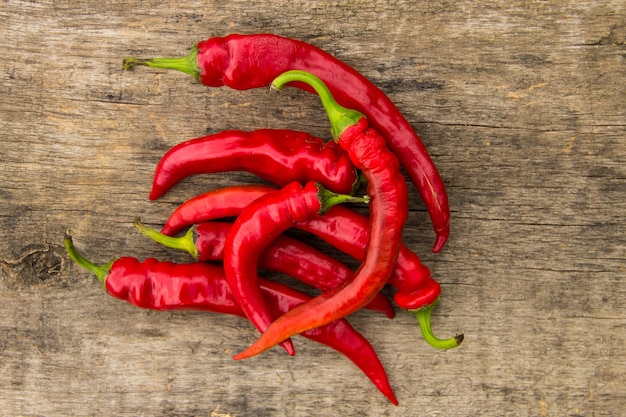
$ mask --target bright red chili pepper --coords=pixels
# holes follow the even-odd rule
[[[253,201],[276,188],[266,186],[248,186],[227,187],[217,190],[213,190],[188,200],[176,209],[168,219],[162,230],[164,234],[173,235],[190,226],[218,218],[238,216],[243,209]],[[440,292],[440,286],[431,276],[429,271],[420,261],[418,256],[402,245],[392,274],[387,282],[397,288],[394,298],[398,305],[416,314],[420,323],[427,321],[419,315],[430,314],[429,305],[435,305]],[[295,227],[314,233],[361,262],[365,256],[365,248],[369,235],[367,218],[345,207],[335,205],[324,216],[305,222],[296,222]],[[432,346],[440,346],[444,342],[433,337],[429,322],[427,327],[420,326],[426,341]],[[459,344],[463,335],[458,335],[457,339]]]
[[[369,218],[345,206],[334,206],[324,216],[299,223],[294,227],[315,235],[336,248],[361,262],[365,261],[367,244],[369,237]],[[417,255],[401,243],[396,263],[387,283],[397,289],[394,299],[399,307],[411,310],[417,309],[433,302],[439,297],[439,284],[434,281],[430,271],[421,261]]]
[[[377,87],[357,71],[328,53],[305,42],[269,34],[240,35],[233,34],[225,37],[215,37],[199,42],[187,57],[146,59],[128,58],[124,59],[124,68],[131,69],[138,65],[179,70],[197,78],[202,84],[213,87],[225,86],[241,90],[269,86],[274,78],[287,70],[302,70],[316,73],[328,86],[338,102],[349,108],[355,109],[366,115],[371,125],[385,137],[388,146],[397,156],[408,175],[417,188],[429,212],[437,237],[433,251],[438,252],[444,246],[449,234],[450,214],[445,186],[423,143],[406,119],[388,97]],[[312,91],[308,85],[295,81],[289,85]]]
[[[271,191],[277,190],[273,187],[261,185],[243,185],[239,186],[231,186],[209,191],[193,198],[178,206],[170,216],[162,229],[162,233],[169,235],[176,234],[184,228],[191,225],[200,223],[205,220],[210,220],[236,216],[248,205],[253,201]]]
[[[105,289],[111,296],[128,302],[138,307],[157,310],[176,310],[189,309],[228,314],[246,318],[245,315],[232,295],[222,267],[205,263],[177,264],[170,262],[163,262],[150,258],[141,262],[135,258],[123,257],[103,265],[94,265],[74,248],[70,234],[66,233],[64,244],[69,257],[79,265],[95,274]],[[394,404],[398,404],[383,366],[370,343],[345,320],[337,320],[324,327],[306,332],[303,336],[330,347],[343,354],[363,371],[381,392]],[[261,279],[260,283],[263,294],[273,315],[277,317],[298,305],[308,301],[310,297],[291,288],[271,281]]]
[[[439,298],[440,286],[432,277],[429,269],[421,263],[419,257],[405,246],[401,245],[395,267],[387,283],[398,289],[393,298],[399,307],[404,308],[416,315],[420,324],[420,328],[425,339],[432,347],[445,346],[451,339],[442,340],[435,337],[430,324],[429,315]],[[311,233],[321,238],[338,249],[360,261],[365,258],[365,248],[369,237],[368,226],[368,218],[344,206],[339,205],[331,208],[322,216],[303,222],[294,223],[294,227]],[[205,193],[184,203],[187,216],[172,216],[167,220],[169,236],[175,234],[189,226],[222,217],[225,212],[230,216],[237,216],[245,206],[236,198],[237,192],[236,187],[229,191],[234,207],[218,207],[221,201],[214,199],[214,193]],[[460,334],[454,338],[456,344],[460,344],[464,336]],[[206,207],[213,207],[210,211],[205,210]],[[205,246],[207,253],[210,249]]]
[[[233,295],[252,324],[254,324],[262,334],[272,322],[273,318],[266,306],[257,282],[258,261],[264,249],[278,236],[298,222],[305,221],[318,216],[334,205],[349,202],[363,201],[363,199],[347,195],[334,194],[324,189],[318,183],[309,182],[304,186],[297,182],[293,182],[276,191],[268,193],[249,204],[237,217],[225,241],[223,261],[225,273]],[[374,297],[369,297],[368,303]]]
[[[341,284],[352,276],[352,270],[334,258],[325,254],[298,240],[281,234],[260,253],[258,266],[263,269],[282,273],[321,290],[331,289]],[[178,237],[168,236],[146,226],[136,219],[135,226],[138,231],[164,246],[185,251],[199,261],[223,261],[226,238],[232,227],[232,223],[220,222],[205,222],[191,228],[182,236]],[[390,319],[395,316],[393,307],[388,299],[380,293],[364,308],[385,313]]]
[[[322,80],[310,73],[296,70],[279,75],[272,83],[273,89],[281,89],[286,83],[298,81],[306,83],[315,89],[330,119],[332,136],[348,154],[355,167],[360,170],[367,181],[370,199],[369,234],[365,258],[351,280],[347,281],[341,286],[325,292],[275,320],[252,346],[236,355],[234,359],[243,359],[260,353],[294,335],[353,313],[368,303],[386,284],[395,266],[402,240],[403,229],[408,215],[408,194],[404,177],[401,173],[398,160],[387,147],[383,138],[375,129],[368,127],[368,121],[360,112],[339,106]]]
[[[365,258],[365,250],[369,235],[369,221],[367,217],[345,206],[338,205],[331,208],[322,216],[294,224],[295,228],[309,232],[321,238],[336,248],[362,262]],[[243,189],[248,191],[249,187],[224,187],[226,188],[202,194],[187,201],[177,208],[167,220],[161,232],[171,236],[190,226],[225,217],[236,217],[252,201],[263,195],[262,190],[257,190],[260,194],[249,197],[244,192],[241,199],[237,198],[238,193]],[[439,285],[432,279],[430,271],[420,260],[416,254],[402,244],[399,251],[395,266],[388,283],[397,289],[394,298],[399,307],[411,310],[416,310],[436,301],[439,295]],[[223,194],[228,194],[228,199],[222,198]],[[221,204],[233,204],[225,208]],[[267,187],[268,192],[275,188]]]
[[[190,140],[175,146],[162,157],[156,168],[150,197],[153,201],[166,193],[171,187],[183,179],[191,175],[231,171],[248,171],[281,187],[293,181],[304,183],[308,181],[317,181],[329,190],[339,193],[349,193],[357,182],[357,172],[343,150],[333,142],[325,142],[321,139],[304,132],[285,130],[262,129],[248,132],[237,130],[230,130]]]

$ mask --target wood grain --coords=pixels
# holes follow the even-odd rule
[[[313,415],[436,416],[617,416],[625,407],[626,167],[626,12],[623,1],[442,2],[422,1],[230,1],[8,1],[0,5],[0,140],[3,155],[0,171],[0,405],[6,416],[309,416]],[[248,174],[198,176],[184,181],[157,203],[147,199],[154,166],[166,149],[183,140],[229,128],[296,128],[327,136],[327,121],[315,97],[289,89],[276,96],[266,92],[204,88],[183,74],[141,68],[129,73],[120,68],[123,56],[179,56],[200,39],[232,33],[270,32],[306,40],[330,52],[364,73],[391,97],[424,140],[447,185],[452,213],[452,235],[441,254],[430,253],[434,235],[419,195],[413,190],[405,243],[423,258],[443,287],[443,298],[432,319],[437,334],[465,333],[467,339],[459,349],[438,353],[424,344],[413,316],[401,310],[392,322],[367,312],[358,312],[349,319],[377,348],[401,404],[394,408],[349,361],[330,350],[298,337],[296,358],[288,358],[278,349],[244,362],[232,362],[231,355],[249,345],[257,335],[249,324],[237,318],[188,312],[160,313],[141,310],[106,296],[93,278],[67,260],[61,243],[65,228],[74,228],[76,245],[97,263],[122,255],[188,261],[184,256],[156,247],[134,232],[131,221],[138,215],[148,224],[160,225],[177,204],[207,189],[235,183],[260,181]]]

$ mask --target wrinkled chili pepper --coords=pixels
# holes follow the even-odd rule
[[[365,258],[365,250],[369,235],[369,221],[367,217],[345,206],[338,205],[331,208],[322,216],[294,224],[295,228],[312,233],[343,252],[362,262]],[[219,190],[208,192],[190,199],[173,211],[161,232],[171,237],[187,227],[224,217],[236,217],[252,201],[263,195],[263,190],[257,190],[252,198],[244,194],[241,199],[236,198],[241,189],[246,190],[250,187],[226,187]],[[398,290],[394,298],[399,307],[411,310],[416,310],[434,302],[439,297],[440,288],[437,282],[432,279],[430,271],[420,260],[416,254],[402,244],[400,248],[396,264],[388,282]],[[266,187],[267,191],[274,191],[274,188]],[[222,198],[222,194],[228,194],[228,198]],[[232,204],[226,208],[220,204]]]
[[[304,183],[308,181],[317,181],[329,190],[339,193],[350,193],[357,182],[357,173],[347,156],[334,142],[325,142],[321,139],[304,132],[285,130],[262,129],[253,131],[228,130],[187,141],[175,146],[162,157],[156,168],[149,199],[155,200],[164,194],[174,185],[183,179],[191,175],[231,171],[246,171],[254,174],[279,186],[283,186],[293,181]]]
[[[437,347],[450,343],[450,339],[439,339],[434,336],[429,319],[430,312],[437,303],[440,293],[440,286],[432,277],[429,269],[422,264],[418,256],[404,245],[401,245],[394,269],[387,283],[398,289],[393,297],[397,305],[416,315],[425,340],[429,345]],[[368,218],[344,206],[338,205],[331,208],[322,216],[303,222],[294,223],[294,227],[311,233],[321,238],[338,249],[362,262],[365,257],[365,250],[369,235],[368,228]],[[226,187],[225,189],[206,193],[189,200],[177,208],[167,221],[166,226],[162,230],[164,234],[173,235],[190,226],[223,217],[236,217],[252,198],[237,199],[238,187]],[[456,345],[463,341],[463,333],[454,337]],[[228,199],[222,199],[220,195],[223,191],[230,195]],[[218,206],[226,201],[234,205],[226,207]],[[185,216],[180,216],[179,209],[184,206]],[[268,191],[276,189],[267,186]],[[261,191],[255,199],[264,194]]]
[[[222,267],[200,262],[185,264],[158,261],[152,258],[142,261],[129,257],[122,257],[103,265],[95,265],[78,252],[73,244],[70,230],[64,238],[64,245],[70,258],[80,266],[95,274],[109,295],[139,307],[156,310],[197,310],[228,314],[245,318],[245,315],[232,295]],[[337,320],[323,327],[302,333],[303,336],[330,347],[344,355],[362,370],[380,391],[394,404],[398,404],[383,366],[370,343],[345,320]],[[264,297],[274,316],[278,316],[300,304],[308,301],[310,297],[290,287],[271,281],[261,279],[259,283]]]
[[[234,359],[243,359],[260,353],[294,335],[353,313],[368,303],[386,284],[395,266],[402,240],[403,229],[408,215],[408,194],[404,177],[400,172],[398,160],[386,146],[385,141],[375,129],[368,127],[367,119],[359,112],[342,107],[336,102],[328,89],[320,79],[311,73],[294,70],[281,75],[272,82],[273,89],[279,89],[289,82],[300,81],[311,85],[316,91],[329,117],[332,137],[348,154],[355,167],[361,171],[368,184],[367,193],[370,197],[369,234],[365,258],[351,280],[345,282],[342,286],[326,291],[305,304],[299,306],[275,320],[252,346],[236,355]]]
[[[321,215],[334,205],[349,202],[363,202],[363,198],[354,197],[350,195],[336,194],[324,189],[319,183],[309,182],[304,186],[297,182],[293,182],[280,189],[260,197],[245,207],[237,217],[225,241],[223,261],[225,274],[233,295],[252,324],[263,334],[270,325],[273,319],[265,303],[257,282],[258,261],[264,249],[281,233],[292,227],[294,223],[308,220]],[[285,338],[282,342],[291,339]],[[371,296],[367,301],[371,301]]]
[[[206,192],[187,201],[175,209],[162,229],[162,234],[173,235],[190,226],[210,220],[237,216],[249,203],[277,188],[261,185],[244,185],[226,187]],[[366,243],[369,235],[367,218],[344,206],[334,206],[322,217],[298,223],[294,226],[315,234],[360,261],[364,260]],[[440,291],[438,283],[431,278],[430,272],[419,260],[418,256],[402,244],[394,270],[388,282],[398,289],[394,298],[399,307],[415,311],[434,302],[438,298]]]
[[[173,235],[192,225],[225,217],[233,217],[239,215],[242,210],[253,201],[276,188],[262,185],[244,185],[227,187],[210,191],[190,199],[175,209],[162,229],[162,234]],[[418,315],[425,314],[426,306],[435,303],[440,293],[440,286],[430,275],[430,271],[421,263],[415,254],[402,245],[389,283],[399,289],[393,297],[400,308],[405,308]],[[308,231],[317,235],[358,260],[363,261],[365,254],[365,246],[369,235],[367,218],[345,207],[335,205],[322,217],[305,222],[296,223],[295,227]],[[428,327],[420,327],[426,341],[433,346],[441,345],[441,340],[431,336],[433,331]],[[462,339],[462,334],[456,337],[459,344]]]
[[[124,69],[131,69],[138,65],[179,70],[196,78],[204,85],[214,87],[225,86],[240,90],[269,86],[274,78],[287,70],[302,70],[316,73],[327,85],[338,102],[349,108],[358,110],[366,116],[373,127],[385,137],[388,146],[397,156],[401,164],[417,188],[427,208],[437,237],[432,251],[437,252],[444,246],[449,234],[450,214],[445,186],[423,143],[406,119],[388,97],[377,87],[357,71],[328,53],[305,42],[269,34],[240,35],[233,34],[225,37],[214,37],[200,42],[194,46],[188,56],[180,58],[137,59],[131,57],[124,59]],[[291,86],[313,91],[306,83],[292,82]]]
[[[365,261],[367,244],[369,237],[369,222],[368,217],[344,206],[334,206],[323,216],[299,223],[294,227],[310,233],[320,238],[332,246],[349,255],[361,262]],[[414,310],[433,302],[439,297],[440,287],[432,278],[431,272],[421,261],[417,255],[401,243],[396,263],[387,283],[397,289],[394,299],[399,307]]]
[[[325,290],[336,287],[352,276],[352,270],[334,258],[325,254],[298,240],[281,234],[260,253],[258,266],[263,269],[282,273],[321,290]],[[232,227],[232,223],[220,222],[204,222],[189,229],[183,236],[177,237],[168,236],[148,227],[136,219],[134,225],[138,231],[155,241],[167,247],[185,251],[197,260],[204,261],[222,261],[224,256],[224,250],[226,238]],[[395,316],[393,307],[387,298],[380,293],[364,308],[384,313],[391,319]]]

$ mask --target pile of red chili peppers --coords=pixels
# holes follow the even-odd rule
[[[287,85],[317,93],[330,119],[332,140],[327,142],[302,131],[266,129],[251,131],[229,130],[180,143],[165,154],[156,167],[150,198],[155,201],[180,181],[192,175],[244,170],[265,179],[267,185],[245,184],[213,189],[190,199],[174,210],[160,232],[134,220],[137,230],[162,245],[188,252],[195,260],[186,264],[122,257],[103,265],[92,264],[74,247],[70,231],[66,232],[65,247],[71,259],[96,275],[109,294],[142,308],[161,310],[190,309],[230,314],[246,318],[262,333],[255,343],[233,357],[242,360],[280,344],[291,356],[295,353],[292,337],[299,334],[337,350],[354,362],[392,403],[398,404],[380,359],[369,342],[347,322],[346,316],[363,308],[394,317],[393,303],[380,292],[386,284],[395,288],[394,301],[398,306],[416,314],[424,339],[439,350],[459,346],[463,335],[441,340],[432,333],[429,315],[440,298],[440,287],[418,256],[401,242],[408,213],[408,191],[402,167],[424,200],[437,236],[433,251],[440,251],[449,235],[449,212],[447,195],[442,181],[421,140],[389,98],[356,70],[329,54],[305,42],[269,34],[218,36],[198,43],[184,58],[124,59],[124,67],[129,70],[139,65],[184,71],[210,87],[226,86],[241,90],[262,87],[278,90]],[[296,237],[285,234],[291,228],[314,235],[361,263],[356,271]],[[285,284],[259,277],[259,270],[277,271],[320,290],[314,298]],[[368,215],[362,215],[344,203],[368,205]],[[366,195],[356,195],[364,187]]]

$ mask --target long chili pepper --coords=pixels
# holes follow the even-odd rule
[[[275,238],[294,224],[320,215],[334,205],[349,202],[363,202],[365,199],[346,195],[336,194],[326,190],[319,183],[309,182],[304,186],[297,182],[293,182],[276,191],[268,193],[249,204],[237,217],[225,241],[223,261],[225,273],[233,295],[250,321],[262,334],[270,325],[273,319],[265,303],[257,282],[258,261],[263,251]],[[281,342],[291,340],[285,337]],[[371,296],[367,301],[371,301]]]
[[[71,232],[67,232],[64,240],[64,244],[69,257],[80,266],[95,274],[108,294],[138,307],[157,310],[197,310],[228,314],[245,318],[245,315],[232,295],[222,267],[205,263],[178,264],[158,261],[152,258],[142,261],[129,257],[122,257],[103,265],[95,265],[78,252],[72,243]],[[324,327],[303,333],[303,336],[330,347],[344,355],[362,370],[381,392],[394,404],[398,404],[383,366],[370,343],[345,320],[337,320]],[[261,279],[259,284],[272,313],[276,317],[302,303],[308,301],[310,297],[285,285]]]
[[[369,218],[345,206],[334,206],[323,216],[299,223],[294,227],[315,235],[336,248],[361,262],[365,261],[367,244],[369,237]],[[387,283],[397,289],[394,299],[399,307],[411,310],[415,310],[432,303],[439,297],[440,289],[439,284],[433,280],[430,270],[423,264],[417,255],[401,242],[396,263]]]
[[[365,250],[369,236],[369,221],[367,217],[345,206],[338,205],[329,209],[324,215],[307,221],[295,223],[293,227],[312,233],[343,252],[362,262],[365,258]],[[190,226],[225,217],[236,217],[249,203],[262,195],[249,198],[244,195],[241,199],[237,198],[240,187],[227,187],[219,191],[206,193],[193,198],[179,206],[170,216],[162,230],[164,234],[171,236]],[[394,298],[399,307],[413,311],[432,303],[439,297],[440,287],[432,278],[430,271],[420,260],[418,256],[403,244],[401,244],[396,264],[388,282],[397,289]],[[215,196],[219,197],[220,193],[228,193],[231,206],[225,207],[219,206],[227,201]]]
[[[429,319],[432,308],[427,307],[436,305],[440,293],[440,286],[432,277],[429,269],[422,263],[417,255],[402,244],[392,273],[387,283],[398,289],[393,298],[399,307],[406,309],[417,316],[424,339],[429,345],[437,347],[448,344],[450,339],[439,339],[433,335]],[[316,235],[345,253],[360,261],[365,260],[365,250],[369,235],[368,226],[368,218],[344,206],[339,205],[331,208],[322,216],[303,222],[294,223],[294,227]],[[175,210],[162,230],[164,234],[173,235],[187,227],[219,218],[237,216],[250,202],[264,194],[262,193],[254,198],[245,197],[241,199],[237,198],[238,190],[245,187],[226,187],[225,189],[206,193],[189,200]],[[463,333],[455,337],[455,343],[460,344],[463,339]],[[222,199],[219,195],[223,192],[229,194],[229,199]],[[229,201],[233,206],[223,207],[219,205]],[[276,190],[268,186],[268,191]],[[205,251],[211,250],[205,247]]]
[[[248,132],[237,130],[230,130],[190,140],[174,146],[161,159],[156,168],[149,199],[155,200],[164,194],[174,185],[183,179],[191,175],[231,171],[248,171],[279,186],[295,181],[303,183],[309,181],[317,181],[329,190],[340,193],[349,193],[357,182],[357,173],[344,151],[333,142],[325,142],[321,139],[304,132],[285,130],[262,129]]]
[[[200,217],[207,219],[214,219],[237,216],[245,207],[253,201],[271,191],[277,190],[274,187],[261,185],[243,185],[239,186],[231,186],[209,191],[193,198],[178,206],[170,216],[162,229],[163,234],[172,235],[180,231],[185,227],[191,225],[196,224],[201,222]]]
[[[397,156],[401,164],[417,188],[427,208],[437,237],[432,251],[437,252],[444,246],[449,234],[450,214],[445,186],[422,141],[395,105],[379,88],[357,71],[325,51],[305,42],[269,34],[240,35],[233,34],[225,37],[214,37],[200,42],[194,46],[188,56],[179,58],[140,59],[131,57],[124,59],[124,69],[131,69],[138,65],[179,70],[196,78],[204,85],[212,87],[226,86],[240,90],[269,86],[274,78],[287,70],[302,70],[316,73],[326,84],[339,103],[361,112],[368,118],[369,122],[387,140],[387,145]],[[289,84],[309,91],[313,90],[306,83],[294,82]]]
[[[282,273],[321,290],[326,290],[338,286],[352,276],[352,270],[334,258],[325,254],[298,240],[287,236],[281,235],[268,245],[259,256],[259,267],[265,269]],[[177,237],[168,236],[148,227],[136,219],[134,225],[138,231],[155,241],[167,247],[185,251],[197,260],[204,261],[223,261],[226,238],[232,227],[232,223],[222,222],[204,222],[189,229],[183,236]],[[391,318],[395,316],[393,307],[388,299],[380,293],[364,308],[381,312]]]
[[[306,303],[297,307],[274,321],[254,344],[233,358],[243,359],[260,353],[294,335],[353,313],[368,303],[386,284],[395,266],[402,240],[403,229],[408,215],[408,195],[404,177],[400,172],[398,160],[386,146],[384,139],[373,128],[369,128],[367,120],[361,113],[340,106],[322,81],[311,73],[296,70],[283,73],[272,82],[272,89],[279,89],[289,82],[299,81],[311,85],[317,92],[330,120],[332,137],[348,154],[355,167],[361,171],[368,184],[367,192],[370,197],[369,234],[365,258],[351,280],[347,281],[341,286],[325,292]]]

